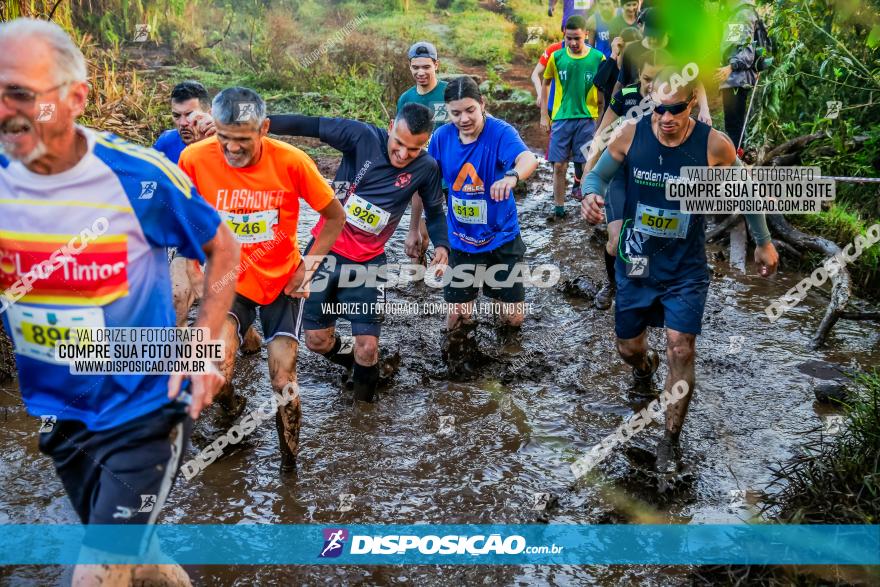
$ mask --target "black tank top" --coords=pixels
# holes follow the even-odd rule
[[[625,161],[626,185],[626,197],[624,211],[624,227],[621,234],[622,251],[627,258],[632,255],[649,257],[649,275],[653,280],[668,281],[687,276],[704,278],[707,273],[705,253],[705,216],[680,213],[680,202],[667,200],[665,194],[666,181],[680,176],[681,166],[708,166],[708,138],[711,127],[693,119],[695,127],[688,138],[678,147],[669,147],[660,143],[652,129],[650,116],[645,116],[637,124],[633,140]]]

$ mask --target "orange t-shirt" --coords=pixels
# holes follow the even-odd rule
[[[320,174],[314,162],[301,150],[275,139],[263,137],[261,158],[257,164],[242,169],[228,166],[216,137],[210,137],[186,148],[180,156],[179,166],[193,181],[198,191],[220,214],[242,245],[236,292],[262,305],[269,304],[277,298],[300,262],[301,257],[297,242],[297,227],[299,212],[299,197],[318,212],[334,200],[333,191]]]

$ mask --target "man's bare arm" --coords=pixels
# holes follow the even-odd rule
[[[235,295],[236,281],[223,278],[232,273],[239,262],[240,246],[224,221],[219,226],[214,237],[202,247],[207,258],[205,272],[205,292],[199,307],[199,312],[194,324],[195,327],[205,327],[209,329],[212,341],[221,339],[222,327]]]
[[[755,251],[755,260],[760,266],[760,274],[765,277],[774,274],[779,262],[778,254],[772,242],[765,215],[761,213],[743,215],[748,225],[750,231],[757,244]],[[741,166],[742,164],[737,157],[735,148],[730,138],[714,129],[710,131],[708,143],[708,161],[710,166]]]
[[[537,101],[536,105],[540,107],[543,101],[543,74],[546,68],[539,61],[533,70],[531,76],[531,80],[535,88]]]
[[[594,141],[599,141],[603,130],[613,125],[619,118],[615,112],[608,107],[605,112],[597,129],[594,134]],[[592,156],[585,162],[584,172],[588,173],[593,167],[598,160],[605,147],[592,149]]]

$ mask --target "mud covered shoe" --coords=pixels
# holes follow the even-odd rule
[[[399,351],[391,353],[380,349],[379,366],[379,380],[378,385],[382,386],[390,384],[394,377],[400,370],[401,357]]]
[[[616,285],[607,280],[606,280],[600,290],[596,294],[594,300],[594,306],[600,310],[608,310],[611,306],[614,300],[616,293]]]
[[[215,404],[219,405],[222,411],[222,421],[233,421],[238,419],[244,411],[247,403],[246,398],[233,392],[217,397]]]
[[[192,445],[198,449],[202,449],[211,444],[221,436],[225,435],[228,431],[238,420],[243,413],[247,403],[246,398],[233,392],[228,391],[216,397],[210,409],[206,410],[194,424],[191,441]],[[247,441],[243,441],[233,446],[239,447],[245,445]],[[224,451],[228,453],[232,450],[231,446]]]
[[[547,216],[546,220],[548,223],[552,223],[559,222],[563,220],[567,217],[567,213],[564,206],[554,206],[553,211]]]
[[[497,336],[498,342],[501,346],[516,345],[522,345],[522,326],[514,326],[507,324],[502,324],[497,327]]]
[[[638,369],[633,367],[632,371],[633,375],[633,384],[631,388],[631,394],[644,397],[657,397],[660,393],[654,388],[653,381],[653,377],[659,367],[660,359],[658,353],[652,349],[648,349],[646,355],[646,359],[649,365],[649,369],[647,373],[643,373]]]
[[[464,324],[453,329],[445,333],[441,349],[441,357],[444,362],[449,363],[464,354],[476,345],[475,339],[476,329],[476,323],[471,324]]]
[[[658,474],[665,475],[671,475],[677,472],[679,464],[681,460],[681,448],[678,440],[674,439],[669,431],[666,431],[663,438],[659,441],[656,450],[656,454],[655,469]]]
[[[572,199],[578,202],[582,202],[584,198],[581,188],[581,183],[576,183],[572,185],[571,195]]]
[[[481,366],[491,362],[491,358],[480,350],[477,338],[477,323],[460,326],[445,335],[441,351],[442,360],[446,363],[448,376],[454,378],[469,377],[479,370]]]

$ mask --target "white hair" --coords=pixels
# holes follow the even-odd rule
[[[266,117],[266,104],[263,98],[256,92],[250,88],[238,87],[231,87],[223,90],[215,96],[212,102],[211,113],[216,123],[223,125],[245,125],[249,124],[257,128],[261,126]]]
[[[55,54],[53,76],[57,84],[72,82],[86,82],[88,76],[86,60],[80,49],[69,35],[59,25],[48,21],[30,18],[18,18],[11,21],[0,23],[0,42],[10,40],[20,43],[26,43],[38,39],[45,41]]]

